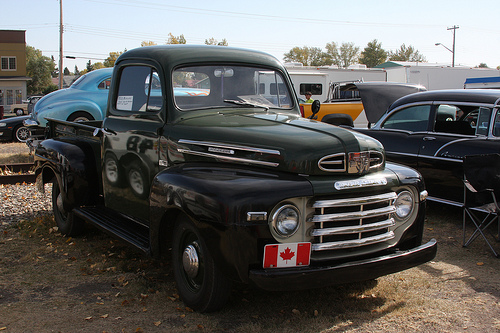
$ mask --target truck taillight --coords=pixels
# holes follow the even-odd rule
[[[304,112],[304,106],[302,105],[300,105],[300,109],[301,115],[303,118],[305,113]]]

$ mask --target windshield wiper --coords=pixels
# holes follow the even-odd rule
[[[246,106],[260,108],[264,108],[266,112],[269,110],[269,107],[264,105],[259,104],[255,104],[243,101],[237,100],[233,100],[225,99],[224,102],[242,106]]]

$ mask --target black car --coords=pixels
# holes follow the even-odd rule
[[[30,118],[29,114],[24,116],[11,117],[0,120],[0,140],[16,141],[21,142],[25,142],[29,138],[30,132],[28,128],[23,125],[23,120]]]
[[[423,175],[429,195],[429,200],[460,206],[463,201],[463,170],[462,165],[464,156],[469,155],[500,153],[500,90],[492,89],[457,89],[420,92],[403,97],[394,102],[371,129],[355,129],[379,140],[385,147],[388,161],[397,162],[415,168]]]

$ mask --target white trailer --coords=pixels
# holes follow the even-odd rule
[[[491,77],[468,78],[467,78],[465,82],[464,83],[464,88],[467,89],[500,89],[500,76],[495,76]]]
[[[500,76],[500,70],[485,68],[473,68],[460,66],[456,67],[451,67],[443,65],[425,63],[395,62],[389,62],[385,69],[387,73],[387,81],[394,82],[419,84],[425,87],[429,90],[456,89],[463,89],[465,81],[469,78],[478,78],[485,77]],[[385,66],[383,64],[379,66]]]

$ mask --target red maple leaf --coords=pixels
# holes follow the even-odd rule
[[[295,254],[291,249],[287,247],[284,252],[280,252],[280,256],[283,260],[287,261],[292,259],[295,255]]]

